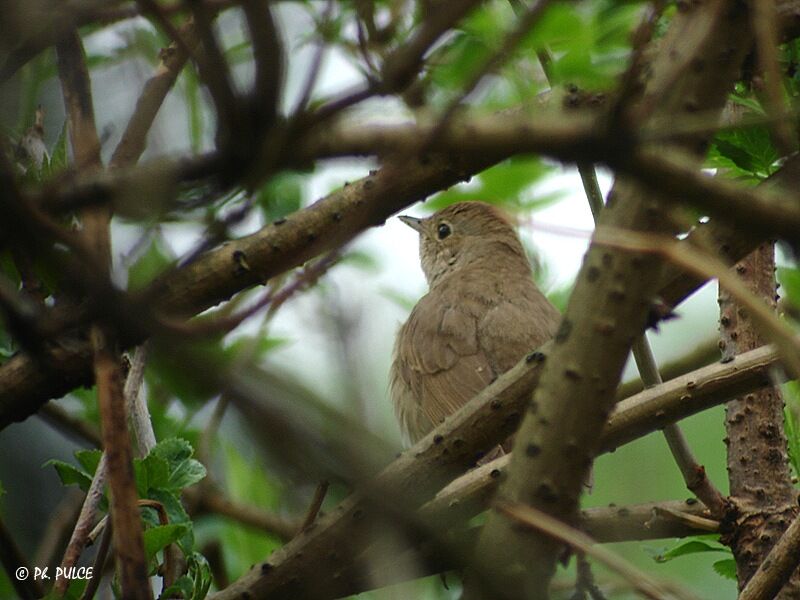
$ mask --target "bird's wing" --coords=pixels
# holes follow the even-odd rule
[[[392,379],[392,393],[398,415],[411,441],[416,441],[447,416],[458,409],[492,381],[495,375],[485,354],[478,343],[477,330],[480,313],[486,310],[473,300],[452,294],[433,296],[429,295],[420,300],[398,335]]]
[[[561,316],[557,309],[530,282],[520,281],[513,286],[511,293],[516,301],[504,300],[494,303],[482,316],[478,324],[478,337],[481,341],[481,346],[495,372],[502,373],[514,366],[525,354],[535,349],[555,335]]]

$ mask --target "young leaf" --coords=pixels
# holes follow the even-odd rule
[[[731,558],[729,559],[725,559],[715,562],[712,566],[715,572],[727,579],[737,581],[735,560]]]
[[[670,549],[654,556],[654,559],[658,562],[666,562],[673,559],[691,554],[710,552],[717,552],[730,553],[730,549],[726,546],[717,541],[719,536],[717,535],[709,535],[707,536],[698,536],[690,537],[680,541]]]
[[[169,523],[171,524],[157,526],[147,529],[144,533],[144,538],[145,550],[148,560],[152,560],[157,552],[163,549],[168,545],[176,542],[190,530],[189,525],[182,523]]]
[[[130,290],[136,290],[141,289],[151,282],[154,278],[168,267],[173,261],[172,253],[166,246],[159,236],[155,236],[148,246],[147,249],[131,267],[128,271],[128,286]]]
[[[87,474],[94,475],[95,472],[102,456],[102,451],[98,449],[85,449],[83,450],[79,450],[74,453],[75,458],[83,468]]]
[[[196,483],[204,478],[206,474],[205,467],[198,461],[191,458],[193,450],[188,441],[178,438],[170,438],[160,442],[152,449],[151,454],[165,460],[169,468],[169,477],[166,485],[160,487],[176,491]]]
[[[52,465],[55,469],[63,485],[78,485],[83,491],[87,491],[91,483],[91,478],[88,474],[71,464],[56,459],[52,459],[46,462],[44,466]]]

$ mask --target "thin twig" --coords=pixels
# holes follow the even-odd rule
[[[704,467],[698,463],[682,431],[678,425],[673,423],[664,428],[663,433],[673,457],[681,473],[687,488],[693,492],[711,511],[715,517],[722,518],[726,510],[726,502],[720,491],[712,484],[706,475]],[[636,364],[643,382],[646,388],[662,384],[663,382],[645,332],[634,342],[632,349]]]
[[[594,540],[582,532],[573,528],[545,513],[532,507],[498,500],[495,504],[496,509],[512,519],[523,525],[541,532],[601,562],[631,584],[633,588],[652,600],[680,599],[685,600],[697,600],[695,595],[657,581],[648,574],[604,548],[596,544]]]
[[[34,565],[47,566],[54,572],[63,551],[77,521],[83,502],[84,494],[79,488],[72,488],[66,491],[56,507],[51,513],[44,532],[39,540],[36,552],[33,559]]]
[[[112,540],[113,528],[109,522],[104,529],[102,538],[95,557],[92,570],[92,575],[86,586],[83,594],[80,600],[91,600],[94,596],[102,580],[104,570]]]
[[[309,529],[314,523],[320,511],[329,486],[329,481],[321,481],[316,487],[311,503],[300,528],[300,532],[303,532]]]
[[[99,326],[93,326],[92,331],[92,343],[95,350],[95,376],[105,452],[110,493],[110,513],[114,531],[114,547],[120,571],[120,579],[123,595],[134,600],[152,600],[152,592],[149,584],[141,521],[138,508],[138,495],[132,466],[133,455],[126,417],[126,404],[122,388],[119,360],[112,348],[108,333],[101,330]]]
[[[324,38],[324,34],[321,34],[317,41],[315,50],[310,69],[309,69],[298,101],[292,114],[296,117],[301,114],[304,110],[310,99],[317,82],[327,46]],[[327,0],[325,8],[322,17],[322,25],[317,27],[317,31],[324,32],[330,24],[334,6],[334,0]]]
[[[655,32],[656,25],[666,5],[665,0],[656,0],[645,8],[645,13],[631,39],[632,51],[626,71],[622,74],[613,103],[609,109],[611,128],[620,128],[631,129],[633,124],[641,124],[648,121],[649,111],[653,108],[652,103],[642,102],[636,107],[635,102],[642,90],[642,70],[645,64],[645,52]]]
[[[168,93],[172,88],[189,56],[185,48],[174,40],[171,45],[160,52],[161,62],[153,74],[144,85],[137,101],[136,106],[123,134],[112,155],[109,166],[113,168],[135,164],[145,149],[146,140],[155,118]],[[190,20],[177,31],[188,48],[195,50],[199,43],[194,27],[194,22]]]
[[[758,298],[751,293],[735,275],[731,273],[727,266],[719,260],[697,249],[685,245],[671,238],[606,227],[596,229],[594,243],[644,252],[659,254],[687,271],[709,278],[717,278],[733,297],[748,310],[752,318],[776,346],[786,368],[794,378],[800,377],[800,345],[791,330]]]
[[[759,0],[752,5],[751,16],[756,48],[756,52],[759,68],[762,74],[766,101],[766,112],[771,115],[784,112],[786,108],[782,86],[783,78],[779,62],[779,35],[775,0]],[[777,119],[771,123],[771,131],[774,143],[783,155],[788,155],[795,151],[797,146],[796,137],[792,131],[791,123],[783,119]]]
[[[63,571],[67,571],[76,564],[85,546],[94,525],[94,521],[99,509],[100,502],[103,496],[106,479],[106,460],[104,454],[99,462],[77,520],[60,565]],[[55,580],[54,589],[58,595],[64,595],[70,580],[63,578]]]
[[[593,574],[591,570],[591,564],[583,553],[579,552],[576,555],[576,569],[577,573],[576,580],[576,593],[572,598],[586,598],[587,593],[592,600],[607,600],[595,582]]]
[[[229,70],[213,33],[212,20],[215,13],[203,5],[191,4],[197,33],[203,48],[194,47],[175,27],[155,0],[137,0],[143,13],[153,18],[172,40],[178,44],[196,63],[201,78],[208,88],[215,106],[220,124],[230,127],[235,121],[237,103],[234,89],[229,77]]]
[[[156,440],[146,400],[141,393],[147,356],[147,346],[143,345],[136,348],[133,354],[130,367],[123,390],[126,408],[137,445],[138,456],[145,457],[156,444]]]
[[[713,485],[707,476],[704,467],[698,463],[679,425],[674,422],[664,427],[663,433],[673,457],[681,473],[687,488],[697,495],[716,517],[720,518],[725,514],[726,502],[719,490]],[[633,343],[632,352],[641,378],[645,388],[660,385],[663,381],[645,331],[644,331]],[[586,194],[595,222],[597,221],[604,204],[594,168],[591,164],[579,164],[579,170]]]
[[[470,95],[485,77],[502,66],[504,62],[510,58],[516,48],[538,21],[549,4],[549,0],[537,0],[519,15],[514,29],[505,36],[499,48],[491,55],[485,61],[479,68],[474,71],[466,83],[462,87],[458,96],[451,100],[441,114],[438,125],[431,132],[430,139],[436,138],[447,125],[453,115],[465,98]],[[428,146],[427,141],[422,146]]]
[[[189,323],[163,318],[159,322],[169,331],[185,336],[207,336],[230,331],[268,306],[267,316],[271,317],[290,298],[295,294],[314,285],[341,257],[341,250],[337,249],[327,254],[300,270],[293,281],[278,291],[270,290],[264,293],[258,301],[236,314],[208,320]],[[245,258],[240,258],[240,268],[249,269]]]
[[[293,538],[299,530],[299,523],[288,520],[261,508],[247,504],[231,499],[212,483],[204,483],[197,487],[190,488],[184,491],[185,498],[190,504],[194,504],[197,514],[211,513],[223,516],[276,537],[283,541],[287,541]]]
[[[720,522],[716,520],[702,517],[690,514],[683,511],[678,511],[666,506],[657,506],[653,508],[654,516],[665,517],[692,528],[706,531],[714,533],[719,532],[720,528]]]

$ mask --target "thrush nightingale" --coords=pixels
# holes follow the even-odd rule
[[[533,283],[530,264],[514,228],[501,212],[491,205],[479,202],[461,202],[447,207],[424,219],[402,216],[401,220],[419,233],[421,265],[429,286],[429,292],[420,299],[397,335],[390,377],[390,391],[396,415],[407,441],[415,443],[530,351],[554,336],[561,315]]]

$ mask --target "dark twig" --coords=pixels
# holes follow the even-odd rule
[[[687,487],[701,499],[716,517],[720,518],[725,514],[726,504],[722,494],[709,480],[703,467],[697,461],[679,425],[673,423],[666,426],[663,432],[671,452],[680,470]],[[640,376],[646,388],[659,385],[663,382],[646,334],[642,333],[633,343],[632,350]],[[579,169],[593,216],[596,222],[604,205],[594,169],[591,164],[581,164]]]
[[[292,114],[297,118],[304,110],[310,99],[317,82],[327,46],[324,37],[324,33],[330,25],[330,21],[333,13],[334,4],[334,0],[327,0],[325,8],[322,17],[322,23],[318,26],[318,30],[322,32],[318,39],[310,67],[307,73],[305,81],[298,101]]]
[[[270,290],[264,293],[257,302],[236,314],[204,321],[195,322],[187,324],[182,322],[161,319],[161,323],[166,330],[183,336],[187,335],[206,336],[230,331],[268,306],[267,316],[271,316],[290,298],[295,294],[314,285],[330,268],[336,264],[341,256],[341,250],[334,250],[300,270],[294,280],[283,288],[277,291]],[[240,262],[241,268],[248,269],[246,259],[242,258]]]
[[[506,61],[510,59],[515,49],[535,25],[549,5],[549,0],[537,0],[520,14],[517,19],[515,28],[505,36],[500,46],[471,75],[460,91],[459,95],[450,101],[439,117],[439,123],[430,134],[431,138],[438,137],[439,133],[443,130],[464,99],[469,96],[485,77],[500,68]]]
[[[121,587],[125,596],[133,600],[152,600],[152,593],[148,579],[148,573],[143,540],[142,525],[138,508],[138,495],[132,467],[133,455],[126,417],[126,404],[122,386],[119,361],[107,334],[95,326],[92,330],[92,343],[95,350],[95,376],[100,413],[110,492],[110,511],[114,532],[114,549],[119,563]]]
[[[532,507],[501,501],[496,503],[496,508],[521,525],[541,532],[604,564],[623,578],[635,589],[645,596],[654,600],[678,599],[693,600],[695,596],[686,591],[677,589],[673,586],[667,586],[655,580],[651,576],[604,548],[597,545],[589,536],[563,523],[544,512]]]
[[[761,72],[765,95],[767,112],[771,115],[786,112],[782,86],[783,78],[779,62],[779,32],[775,0],[760,0],[752,4],[751,16],[759,68]],[[774,143],[783,156],[795,152],[797,144],[796,137],[792,132],[791,123],[788,119],[776,119],[771,124],[771,131]]]
[[[393,51],[387,56],[382,69],[382,92],[387,93],[394,93],[402,90],[410,84],[420,71],[426,53],[438,39],[481,3],[476,0],[448,0],[438,5],[436,10],[431,12],[414,32],[407,42]]]
[[[300,528],[300,532],[303,532],[309,529],[314,523],[320,511],[329,486],[329,481],[321,481],[316,487],[311,503]]]
[[[136,0],[142,8],[142,12],[152,17],[171,39],[175,42],[190,56],[195,60],[202,81],[207,85],[216,109],[220,126],[227,128],[226,135],[237,129],[234,125],[237,112],[238,104],[227,65],[214,35],[212,26],[213,12],[202,3],[192,2],[191,7],[198,36],[202,46],[197,51],[175,27],[157,3],[153,0]]]
[[[721,493],[711,482],[706,475],[704,467],[698,463],[680,427],[676,424],[672,424],[665,427],[663,432],[673,457],[680,470],[687,488],[693,492],[709,509],[714,517],[721,518],[725,515],[727,504]],[[651,348],[645,333],[633,343],[632,351],[641,377],[646,388],[655,386],[663,383]]]
[[[620,78],[620,82],[616,92],[614,101],[609,109],[611,128],[618,127],[630,128],[633,124],[645,123],[653,108],[653,103],[648,104],[644,101],[634,108],[635,102],[643,88],[642,71],[646,63],[645,52],[655,32],[656,26],[665,6],[664,0],[655,0],[647,6],[643,17],[632,37],[632,53],[626,70]]]
[[[33,561],[35,565],[48,566],[53,573],[59,564],[60,557],[70,537],[79,516],[85,494],[77,488],[67,490],[55,508],[51,513],[44,531],[39,541]]]
[[[194,23],[190,20],[176,32],[187,46],[181,46],[176,40],[160,54],[161,61],[155,72],[144,85],[125,130],[110,160],[110,168],[135,164],[144,151],[147,135],[160,108],[168,93],[172,88],[179,74],[189,57],[186,47],[193,49],[198,45],[194,28]]]
[[[584,553],[578,552],[576,555],[576,569],[577,573],[576,582],[576,592],[572,599],[584,599],[588,596],[593,600],[606,600],[604,595],[595,582],[594,576],[591,569],[591,565]]]
[[[212,484],[204,484],[194,488],[190,488],[184,492],[187,501],[195,506],[196,514],[210,513],[220,515],[286,541],[292,539],[299,530],[299,523],[288,520],[261,508],[240,502],[230,498]]]
[[[91,600],[94,596],[101,582],[108,556],[113,534],[113,527],[110,521],[107,521],[101,539],[94,561],[92,571],[92,575],[88,583],[80,600]]]

